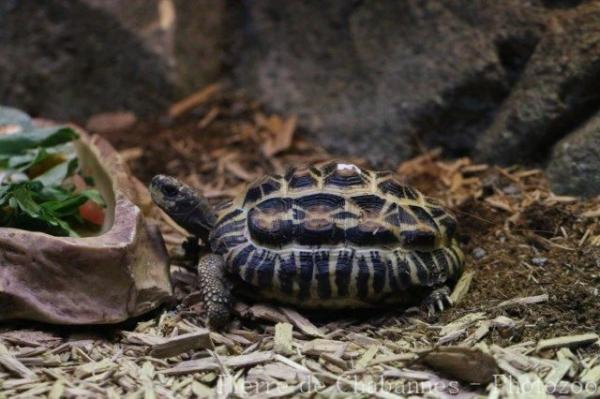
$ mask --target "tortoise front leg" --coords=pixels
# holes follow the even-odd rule
[[[211,329],[218,330],[226,326],[230,317],[230,310],[232,299],[229,284],[225,275],[225,263],[223,257],[215,254],[209,254],[202,257],[198,264],[198,278],[199,286],[207,314],[207,324]]]

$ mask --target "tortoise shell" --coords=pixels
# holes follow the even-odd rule
[[[368,306],[380,303],[413,302],[414,290],[431,288],[451,282],[460,276],[463,266],[463,256],[454,239],[457,221],[443,206],[403,183],[392,173],[366,170],[351,164],[330,162],[289,170],[284,176],[270,175],[260,178],[233,200],[218,209],[216,224],[210,234],[212,251],[223,256],[230,274],[237,277],[262,298],[269,298],[306,307],[329,307]]]

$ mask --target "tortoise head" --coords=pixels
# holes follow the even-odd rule
[[[193,234],[201,238],[206,242],[210,230],[214,226],[215,220],[215,215],[208,201],[202,196],[200,192],[172,177],[163,175],[155,175],[151,182],[149,188],[153,201],[173,219],[178,224]]]

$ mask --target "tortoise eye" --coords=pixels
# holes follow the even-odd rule
[[[164,195],[168,197],[173,197],[177,195],[178,191],[177,187],[171,184],[166,184],[162,186],[161,190]]]

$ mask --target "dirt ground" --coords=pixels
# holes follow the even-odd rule
[[[451,344],[485,346],[498,362],[502,374],[515,379],[528,373],[547,382],[549,371],[560,362],[559,350],[536,351],[534,347],[542,339],[600,332],[600,198],[586,200],[552,195],[540,170],[516,166],[508,168],[474,164],[470,159],[444,160],[439,151],[434,150],[392,168],[418,189],[445,202],[455,213],[459,221],[459,237],[466,256],[466,273],[473,276],[467,292],[455,306],[438,316],[430,317],[416,309],[365,313],[351,312],[333,317],[302,312],[325,334],[314,334],[296,318],[288,316],[295,328],[294,338],[304,346],[311,335],[357,347],[357,355],[337,351],[340,363],[325,349],[317,353],[300,349],[301,355],[290,357],[329,384],[319,395],[332,395],[331,373],[347,377],[358,373],[355,368],[346,369],[343,362],[365,359],[363,374],[394,376],[405,384],[415,378],[406,368],[432,372],[426,367],[401,360],[380,360],[387,356],[399,356],[402,350]],[[328,153],[305,137],[295,116],[269,115],[259,105],[233,94],[217,94],[175,117],[162,116],[150,121],[140,121],[127,129],[102,133],[127,159],[134,174],[146,184],[157,173],[175,175],[200,188],[215,203],[236,193],[249,181],[265,172],[282,172],[288,164],[307,163],[330,158]],[[82,368],[87,361],[99,361],[118,346],[140,370],[130,375],[141,375],[153,341],[148,336],[168,337],[202,324],[202,305],[198,303],[193,273],[174,267],[173,275],[178,303],[132,324],[121,326],[100,338],[92,337],[101,349],[89,349],[88,355],[68,359]],[[273,348],[273,323],[283,316],[277,308],[251,308],[239,306],[229,335],[220,336],[225,347],[219,354],[244,356],[257,350]],[[152,373],[151,384],[157,397],[203,396],[221,382],[201,368],[189,375],[201,385],[185,380],[163,380]],[[558,378],[571,387],[595,365],[600,353],[600,345],[580,345],[570,344],[574,358],[573,372]],[[167,361],[151,359],[152,366],[171,374],[188,376],[178,368],[178,362],[195,360],[207,351],[186,352]],[[130,386],[111,375],[101,380],[103,389],[110,386],[117,395],[148,392],[133,377]],[[269,374],[266,366],[237,366],[234,378],[257,378],[252,371]],[[163,220],[164,239],[171,246],[176,245],[184,236]],[[501,348],[512,348],[532,362],[527,371]],[[64,329],[35,326],[46,334],[59,336],[59,343],[70,341]],[[463,392],[503,393],[508,380],[503,380],[503,387],[470,387]],[[31,387],[14,382],[6,392],[23,395]],[[40,379],[51,391],[57,384],[56,379]],[[0,330],[0,339],[14,333],[14,326]],[[22,348],[9,339],[8,349],[21,354]],[[78,393],[67,383],[63,391],[67,397]],[[389,397],[386,392],[369,392],[366,396]],[[31,332],[32,325],[20,323],[18,327]],[[370,166],[360,159],[348,159],[362,166]],[[285,381],[283,377],[274,374],[274,380]],[[41,366],[31,368],[37,373]]]

